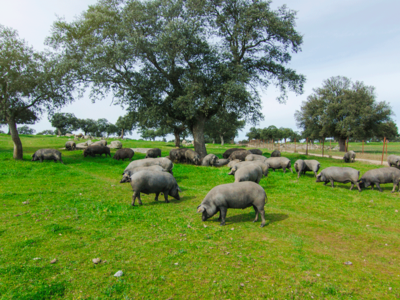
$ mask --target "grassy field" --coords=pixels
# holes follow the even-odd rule
[[[384,193],[368,189],[360,193],[356,190],[349,191],[350,184],[337,184],[334,189],[316,182],[311,172],[297,180],[297,175],[279,170],[259,182],[266,190],[268,201],[265,208],[268,227],[260,228],[260,223],[252,223],[254,212],[252,208],[244,210],[228,210],[226,226],[220,226],[216,216],[203,223],[195,210],[210,189],[217,185],[235,181],[226,167],[217,168],[175,164],[173,171],[182,192],[180,201],[173,199],[168,203],[154,201],[154,195],[142,195],[143,206],[130,206],[132,192],[129,184],[119,184],[122,172],[129,163],[103,157],[83,158],[82,151],[61,151],[65,165],[48,161],[42,163],[30,161],[32,153],[39,148],[62,148],[68,138],[22,136],[24,161],[12,160],[12,144],[9,136],[0,135],[0,299],[289,299],[395,299],[400,297],[400,242],[399,193],[390,194],[392,184],[384,185]],[[124,147],[160,147],[165,157],[173,147],[173,143],[133,141],[123,141]],[[333,159],[320,158],[322,168],[349,165]],[[229,146],[207,145],[208,152],[220,156]],[[369,169],[381,167],[357,162],[350,165],[364,173]],[[293,162],[304,155],[284,153]],[[120,269],[125,274],[119,278],[112,276]],[[103,261],[96,265],[91,261],[98,257]],[[144,158],[144,154],[136,153],[134,159]]]

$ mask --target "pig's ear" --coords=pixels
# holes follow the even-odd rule
[[[206,209],[204,207],[200,205],[197,210],[197,213],[201,213]]]

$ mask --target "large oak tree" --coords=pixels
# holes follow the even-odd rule
[[[8,123],[14,146],[13,158],[18,159],[23,159],[23,150],[21,141],[19,137],[16,125],[18,120],[25,119],[29,115],[39,116],[44,111],[51,111],[59,108],[65,104],[73,100],[72,92],[73,88],[72,82],[68,76],[68,66],[58,62],[60,58],[49,53],[43,53],[37,52],[27,45],[24,40],[20,39],[16,31],[0,25],[0,118]]]
[[[60,20],[54,24],[52,36],[48,40],[49,44],[59,49],[76,68],[77,80],[91,84],[93,98],[103,96],[108,92],[112,91],[116,103],[127,106],[129,110],[143,114],[151,111],[168,115],[168,119],[174,119],[188,126],[193,135],[195,149],[201,156],[205,156],[204,130],[205,122],[222,109],[236,113],[239,118],[255,122],[261,117],[259,90],[268,87],[272,82],[282,90],[279,101],[285,101],[287,89],[301,94],[305,78],[286,66],[291,61],[291,53],[299,52],[303,37],[295,30],[295,12],[283,6],[276,10],[270,9],[270,2],[255,0],[186,0],[152,0],[148,1],[128,0],[100,0],[96,5],[92,6],[75,21],[70,23]]]
[[[363,82],[353,82],[348,78],[340,76],[336,76],[325,80],[321,88],[315,88],[312,94],[308,96],[307,101],[303,101],[300,111],[296,111],[295,116],[298,126],[302,128],[307,137],[323,139],[327,137],[335,137],[339,142],[340,151],[345,151],[345,143],[347,138],[365,139],[381,135],[383,124],[391,122],[392,109],[387,102],[377,102],[374,87],[365,85]]]

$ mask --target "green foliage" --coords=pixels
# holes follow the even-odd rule
[[[35,134],[36,130],[33,129],[28,127],[29,126],[23,125],[25,126],[19,127],[17,129],[19,134],[26,134],[30,135]]]
[[[389,105],[385,102],[376,102],[376,96],[373,86],[367,86],[362,82],[351,82],[349,78],[337,76],[325,80],[322,87],[314,89],[313,94],[309,95],[306,102],[303,102],[300,111],[296,111],[295,116],[298,126],[304,130],[304,135],[310,138],[315,139],[330,137],[334,137],[341,142],[350,137],[358,139],[366,139],[387,134],[391,136],[397,136],[397,128],[391,119],[392,111]]]
[[[36,134],[37,135],[53,135],[58,133],[56,132],[55,132],[52,130],[45,130],[43,131],[42,131]]]
[[[221,109],[217,114],[212,117],[206,122],[205,129],[205,135],[223,145],[224,145],[224,141],[228,141],[232,139],[238,135],[238,131],[245,126],[245,120],[239,120],[237,114],[233,112],[228,112]]]
[[[80,128],[80,124],[79,121],[73,113],[55,113],[49,116],[49,118],[51,125],[57,129],[58,135],[65,135],[66,133],[70,133]]]
[[[139,114],[141,120],[156,120],[156,116],[162,116],[161,122],[176,122],[188,127],[193,135],[196,150],[203,156],[206,152],[204,141],[204,124],[222,109],[236,114],[239,119],[255,123],[262,119],[260,98],[256,86],[267,87],[273,83],[281,89],[280,102],[286,99],[288,89],[301,95],[306,77],[285,66],[291,61],[291,54],[301,50],[302,37],[295,29],[296,13],[285,6],[272,10],[268,1],[237,0],[233,1],[173,1],[157,0],[147,1],[129,0],[123,1],[103,0],[92,6],[71,24],[59,19],[54,25],[52,35],[48,40],[48,44],[61,51],[68,62],[76,68],[76,82],[91,82],[93,98],[103,98],[107,92],[112,92],[116,102]]]

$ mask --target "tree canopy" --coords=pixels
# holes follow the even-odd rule
[[[230,140],[237,136],[239,130],[245,126],[245,120],[239,120],[235,112],[228,112],[221,109],[217,114],[210,118],[205,125],[205,134],[213,140],[217,140],[223,145],[226,140]]]
[[[367,139],[380,134],[382,130],[391,121],[392,110],[388,103],[384,102],[376,102],[375,88],[358,81],[354,82],[345,77],[337,76],[325,80],[321,88],[315,88],[312,93],[302,105],[300,111],[296,111],[295,116],[298,126],[304,130],[304,134],[313,139],[323,139],[327,137],[334,137],[339,140],[340,151],[345,151],[345,142],[347,138]]]
[[[195,150],[202,156],[207,154],[204,142],[204,124],[221,109],[236,113],[239,119],[255,123],[262,118],[259,90],[274,84],[282,90],[278,101],[285,101],[288,90],[301,94],[305,78],[286,66],[291,61],[291,54],[301,50],[302,37],[295,29],[296,13],[284,6],[272,11],[269,1],[247,0],[209,0],[205,1],[161,0],[140,1],[136,0],[102,0],[92,6],[71,24],[61,19],[54,24],[52,35],[47,42],[60,51],[75,69],[76,81],[91,84],[93,97],[101,97],[112,91],[116,102],[141,115],[165,114],[170,119],[178,121],[187,126],[193,134]]]
[[[49,115],[49,120],[52,126],[56,128],[57,129],[58,135],[64,135],[69,132],[70,133],[80,128],[80,126],[78,118],[72,113],[53,113],[55,114]]]
[[[72,82],[68,76],[68,66],[60,63],[61,59],[57,55],[43,52],[37,52],[27,45],[24,40],[19,39],[17,32],[14,30],[0,25],[0,118],[8,124],[14,145],[14,150],[13,157],[16,159],[23,159],[23,150],[21,141],[19,137],[16,125],[18,121],[36,120],[43,111],[52,111],[73,100],[72,92],[74,87]]]

